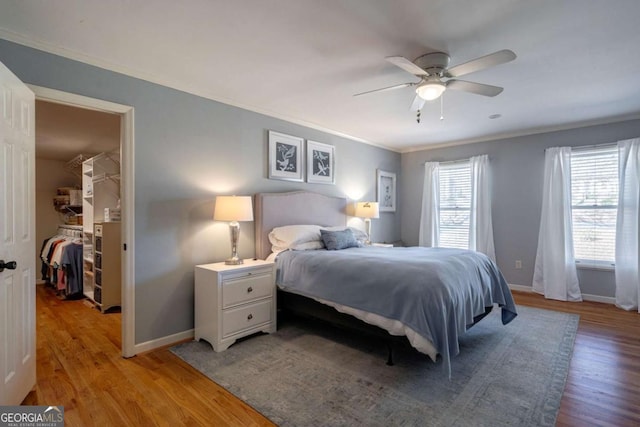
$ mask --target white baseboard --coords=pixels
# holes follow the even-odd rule
[[[532,287],[530,286],[519,285],[513,284],[509,284],[508,287],[512,290],[532,293],[533,291]]]
[[[194,338],[194,329],[188,330],[171,335],[148,341],[138,344],[134,345],[134,354],[137,354],[150,351],[158,348],[174,344],[185,340]]]
[[[596,295],[588,294],[582,294],[583,300],[587,301],[603,303],[615,305],[615,297],[608,297]]]
[[[610,304],[615,305],[615,297],[610,297],[588,294],[584,294],[583,292],[582,297],[584,301],[596,302]],[[522,292],[527,292],[531,293],[534,292],[531,286],[511,284],[509,284],[509,289]]]

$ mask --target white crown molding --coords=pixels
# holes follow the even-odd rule
[[[250,105],[238,102],[232,99],[209,93],[200,89],[181,82],[164,79],[156,75],[147,73],[118,64],[57,46],[44,41],[25,36],[0,28],[0,38],[18,44],[69,59],[104,69],[146,81],[203,98],[246,110],[333,135],[386,150],[399,153],[402,151],[398,148],[394,148],[332,129],[295,117]]]
[[[515,132],[500,134],[495,134],[482,137],[443,143],[429,144],[402,149],[400,152],[403,154],[421,151],[425,151],[442,148],[447,148],[456,146],[482,142],[492,142],[507,139],[528,136],[561,131],[566,130],[577,129],[591,126],[602,125],[640,119],[640,113],[634,113],[634,114],[605,118],[547,127],[531,128]]]

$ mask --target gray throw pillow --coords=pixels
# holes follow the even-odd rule
[[[348,248],[353,247],[359,247],[358,243],[351,229],[347,229],[338,231],[331,231],[320,229],[322,240],[325,246],[329,250],[339,250]]]

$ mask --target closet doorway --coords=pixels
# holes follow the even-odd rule
[[[79,234],[83,243],[83,291],[75,297],[84,297],[88,303],[96,304],[94,309],[106,312],[105,316],[121,316],[121,347],[124,358],[136,355],[134,338],[133,239],[133,107],[126,106],[41,87],[30,86],[36,96],[36,233],[39,241],[35,256],[39,262],[42,249],[39,244],[49,236],[62,230],[66,235]],[[107,273],[110,278],[109,283],[118,282],[117,294],[104,283]],[[58,188],[71,191],[69,206],[64,205],[66,194],[58,194]],[[112,217],[118,214],[118,206],[122,214],[119,222]],[[113,313],[115,306],[121,306],[120,314]],[[111,255],[104,244],[109,241]],[[81,191],[72,191],[75,186]],[[78,196],[82,207],[78,207]]]

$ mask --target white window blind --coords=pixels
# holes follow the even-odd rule
[[[576,261],[579,263],[601,265],[613,265],[615,260],[615,244],[618,189],[618,154],[615,146],[582,150],[572,150],[571,161],[573,240]]]
[[[468,249],[469,243],[470,208],[471,194],[471,187],[470,164],[467,160],[467,162],[448,164],[441,164],[439,172],[440,190],[440,216],[439,228],[440,232],[439,241],[439,246],[466,249]]]

